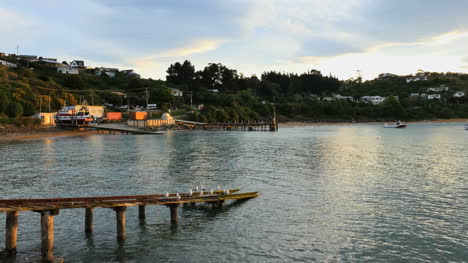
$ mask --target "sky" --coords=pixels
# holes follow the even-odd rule
[[[166,71],[170,64],[188,59],[199,71],[209,63],[221,63],[247,76],[271,70],[300,73],[313,69],[344,79],[356,78],[358,69],[364,79],[372,79],[385,72],[402,75],[413,74],[420,69],[432,72],[468,72],[468,1],[464,0],[240,0],[88,0],[73,1],[52,0],[0,0],[0,52],[15,53],[18,44],[20,54],[57,58],[61,61],[84,60],[86,65],[92,67],[116,67],[122,69],[134,69],[145,78],[165,79]]]

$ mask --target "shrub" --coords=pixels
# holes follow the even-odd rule
[[[23,113],[23,108],[21,104],[17,102],[13,102],[9,103],[6,114],[11,118],[15,118],[21,116]]]

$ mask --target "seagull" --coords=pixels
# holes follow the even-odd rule
[[[198,191],[198,186],[197,186],[193,189],[196,191]]]
[[[221,190],[219,184],[217,187],[217,190]]]
[[[165,197],[168,198],[169,197],[169,193],[167,192],[166,191]]]
[[[202,191],[204,190],[200,191],[200,196],[203,196],[204,192]]]
[[[213,195],[214,194],[214,190],[212,188],[210,191],[210,195]]]
[[[176,194],[176,199],[179,200],[182,198],[180,196],[177,192]]]
[[[223,195],[227,196],[228,194],[229,196],[229,190],[224,190],[223,193]]]
[[[192,192],[193,193],[191,189],[187,195],[188,196],[192,196]]]

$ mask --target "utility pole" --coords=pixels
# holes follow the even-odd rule
[[[148,103],[149,98],[148,89],[146,86],[145,90],[146,96],[146,110],[148,110],[148,105],[149,101]]]
[[[194,92],[190,91],[190,105],[192,109],[193,105],[192,107],[192,101],[193,93]]]

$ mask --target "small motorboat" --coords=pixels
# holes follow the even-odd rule
[[[407,125],[402,123],[401,121],[397,121],[397,122],[389,124],[387,123],[385,123],[384,128],[406,128],[407,126]]]

